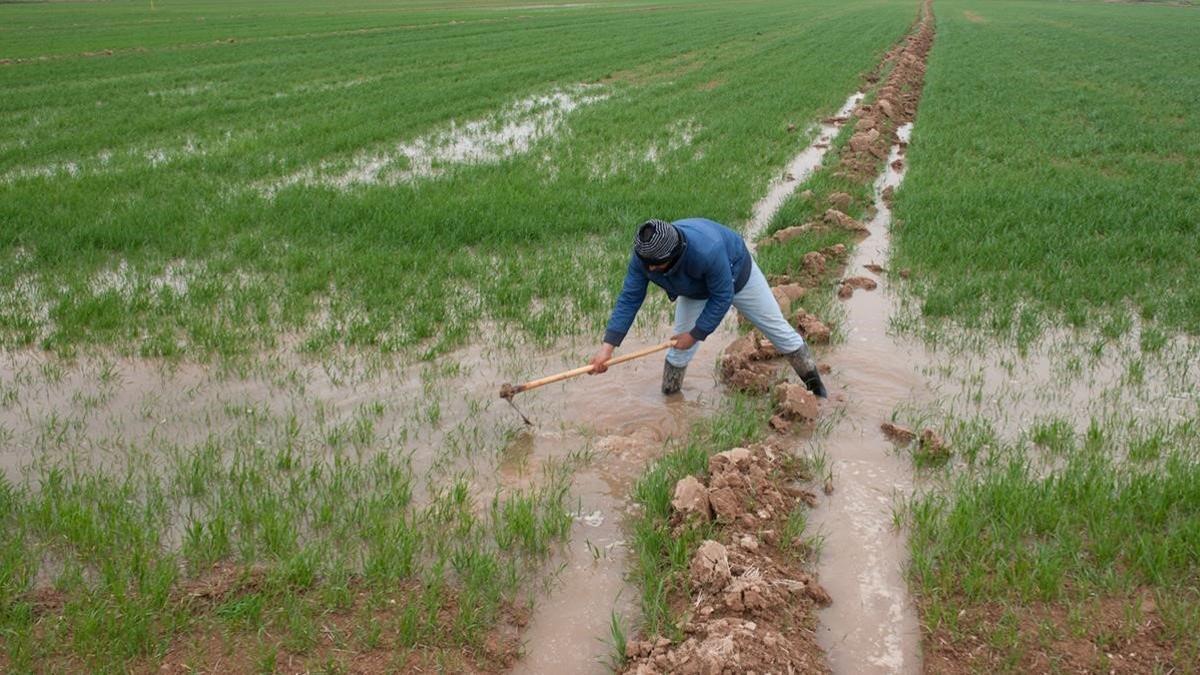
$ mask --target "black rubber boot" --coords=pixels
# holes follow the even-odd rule
[[[678,393],[681,389],[683,379],[686,372],[686,366],[682,367],[673,366],[669,361],[664,361],[664,368],[661,388],[663,395],[669,395]]]
[[[820,398],[827,398],[827,391],[820,377],[816,363],[807,345],[805,345],[795,351],[784,355],[810,392]]]

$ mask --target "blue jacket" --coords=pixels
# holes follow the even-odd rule
[[[648,282],[652,282],[665,290],[672,302],[679,296],[708,300],[690,334],[697,340],[703,340],[716,329],[732,304],[733,296],[746,285],[752,269],[752,258],[740,234],[711,220],[700,218],[689,218],[673,222],[684,238],[684,251],[672,267],[663,273],[651,272],[635,252],[631,256],[623,286],[607,326],[603,342],[617,346],[621,344],[645,298]]]

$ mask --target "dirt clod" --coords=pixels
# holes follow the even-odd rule
[[[832,259],[841,259],[847,254],[847,247],[843,244],[835,244],[821,249],[821,253],[827,260]]]
[[[772,288],[772,292],[779,306],[781,311],[785,316],[791,312],[793,303],[804,296],[807,290],[804,286],[797,283],[789,283],[780,285]]]
[[[905,445],[912,442],[915,438],[915,433],[909,428],[889,422],[883,422],[880,427],[885,436],[891,441],[898,444]]]
[[[792,322],[805,340],[812,344],[826,344],[830,341],[831,335],[831,329],[827,326],[816,316],[808,313],[803,310],[799,310],[792,318]]]
[[[823,220],[827,225],[840,227],[851,232],[867,232],[868,230],[864,224],[852,218],[840,210],[834,209],[827,209],[823,216]]]
[[[778,352],[756,329],[727,346],[721,357],[721,374],[726,383],[732,387],[741,391],[765,393],[774,382],[778,374],[778,364],[769,361],[778,356]]]
[[[827,199],[830,206],[843,212],[847,211],[853,200],[852,196],[845,192],[834,192],[829,195]]]
[[[781,229],[776,232],[771,236],[759,242],[760,247],[765,244],[781,244],[799,237],[813,230],[813,226],[810,222],[805,224],[789,226]]]
[[[888,207],[892,206],[894,195],[894,186],[888,185],[881,191],[880,195],[881,199]]]
[[[686,518],[694,516],[707,520],[711,517],[711,510],[707,488],[694,476],[689,475],[677,482],[675,487],[672,507]]]
[[[825,607],[831,606],[833,602],[832,598],[824,588],[815,582],[812,582],[806,585],[806,593],[818,606]]]
[[[698,587],[707,589],[712,592],[717,592],[724,588],[731,578],[730,564],[726,547],[717,541],[705,540],[698,548],[691,561],[689,568],[691,582]]]
[[[867,277],[861,276],[855,276],[841,280],[838,291],[838,297],[842,299],[847,299],[851,297],[856,289],[870,290],[874,290],[878,285],[876,281]]]
[[[730,523],[735,522],[744,509],[735,492],[729,488],[718,488],[710,491],[709,496],[712,508],[719,522]]]
[[[821,252],[813,251],[803,255],[802,262],[803,268],[809,275],[818,276],[825,272],[826,258]]]
[[[811,421],[816,419],[819,414],[818,399],[802,385],[793,383],[782,383],[776,387],[774,391],[777,413],[790,421]]]

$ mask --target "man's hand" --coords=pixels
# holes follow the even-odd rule
[[[590,375],[601,374],[607,371],[607,367],[605,363],[612,358],[613,354],[614,346],[605,342],[592,358],[590,362],[594,369],[589,373]]]
[[[689,333],[681,333],[676,335],[672,338],[674,341],[674,347],[679,350],[684,351],[691,348],[698,341]]]

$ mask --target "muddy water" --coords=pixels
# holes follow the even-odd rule
[[[635,625],[636,591],[625,583],[626,553],[621,527],[630,483],[665,444],[684,435],[694,419],[711,411],[719,396],[714,366],[719,349],[729,340],[732,329],[728,325],[701,346],[680,394],[666,398],[659,392],[662,354],[616,366],[606,375],[580,378],[519,395],[515,402],[535,424],[527,430],[516,413],[496,397],[501,383],[518,382],[580,365],[598,344],[589,341],[565,342],[550,349],[521,345],[495,350],[471,347],[433,364],[400,365],[340,354],[312,362],[287,351],[266,355],[248,371],[231,371],[190,363],[175,367],[146,360],[96,356],[65,362],[32,351],[0,354],[0,465],[9,481],[37,480],[41,466],[63,464],[100,472],[134,464],[171,474],[173,450],[213,442],[220,447],[274,443],[296,424],[305,452],[366,456],[379,450],[410,452],[418,493],[452,476],[467,475],[480,495],[488,497],[497,486],[523,486],[544,480],[543,468],[572,454],[590,457],[575,478],[572,493],[578,496],[577,515],[569,542],[545,569],[546,593],[538,593],[537,610],[525,637],[529,655],[519,668],[527,672],[607,672],[603,660],[611,650],[602,640],[615,611],[630,630]],[[670,329],[649,320],[627,340],[623,352],[660,341]],[[374,433],[359,446],[347,439],[339,449],[330,438],[346,438],[363,418],[371,421]]]
[[[659,391],[662,357],[658,355],[615,367],[606,374],[541,389],[518,398],[518,402],[560,406],[566,428],[536,428],[527,441],[526,459],[505,470],[507,480],[519,480],[534,474],[539,464],[562,453],[567,448],[587,445],[598,453],[594,462],[576,477],[573,493],[579,497],[578,509],[570,540],[554,564],[561,566],[546,597],[539,598],[532,621],[523,636],[526,647],[525,656],[514,669],[519,673],[610,673],[605,660],[613,653],[606,641],[614,613],[628,631],[635,625],[638,591],[624,580],[628,565],[621,520],[628,514],[628,491],[632,482],[669,440],[683,437],[693,419],[710,411],[720,396],[712,368],[729,329],[725,328],[704,343],[690,366],[681,394],[665,398]]]
[[[920,671],[919,622],[904,579],[905,541],[893,525],[892,508],[895,497],[908,494],[913,486],[908,456],[899,455],[880,433],[879,422],[888,419],[899,402],[925,396],[926,386],[916,368],[929,360],[919,347],[906,346],[888,335],[889,320],[896,308],[883,278],[878,291],[858,291],[844,303],[846,343],[831,351],[823,360],[832,366],[833,399],[842,401],[843,415],[822,445],[831,463],[836,489],[812,514],[814,525],[825,538],[819,561],[820,580],[835,600],[831,607],[821,612],[820,640],[836,673],[904,673]],[[891,212],[879,195],[885,187],[899,185],[904,173],[890,168],[900,150],[894,147],[886,171],[875,185],[877,215],[867,224],[871,234],[856,248],[845,275],[875,276],[863,267],[871,262],[886,266]],[[900,129],[900,139],[907,139],[908,125]]]

